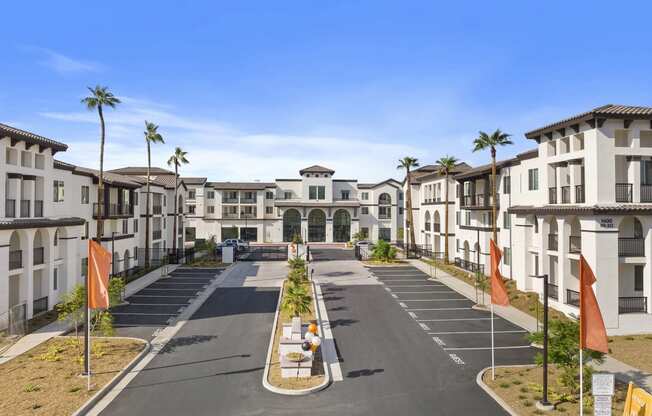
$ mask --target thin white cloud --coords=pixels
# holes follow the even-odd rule
[[[35,47],[24,47],[23,49],[34,52],[40,56],[39,64],[55,71],[61,74],[77,73],[84,72],[94,72],[99,71],[103,68],[100,64],[93,62],[71,57],[47,48]]]

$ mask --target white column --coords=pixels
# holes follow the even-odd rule
[[[2,238],[0,241],[0,317],[8,310],[9,304],[9,253],[10,249],[9,244],[9,238],[11,231],[3,232]]]
[[[564,302],[566,286],[566,277],[570,275],[570,266],[568,258],[568,246],[570,231],[570,225],[567,226],[566,220],[564,217],[557,219],[558,235],[558,255],[557,274],[558,296],[558,300],[561,304]],[[567,227],[569,228],[567,233]]]
[[[643,273],[644,279],[643,285],[644,295],[647,299],[647,312],[652,315],[652,226],[648,225],[647,233],[645,239],[645,255],[646,259]]]
[[[33,265],[33,258],[34,242],[35,230],[26,230],[27,237],[23,245],[23,272],[21,275],[21,287],[26,287],[26,294],[25,298],[27,305],[27,319],[30,319],[33,315],[34,286]],[[22,235],[20,239],[24,238]]]
[[[628,176],[632,183],[632,202],[639,203],[641,199],[640,198],[641,177],[640,172],[641,157],[634,157],[629,164],[628,172]]]

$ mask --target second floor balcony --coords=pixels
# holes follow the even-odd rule
[[[568,249],[569,253],[579,254],[581,251],[582,246],[581,243],[581,236],[576,236],[572,235],[570,236],[569,237],[569,247]]]
[[[31,201],[29,200],[24,200],[24,199],[20,201],[20,217],[23,218],[29,218],[31,210],[30,209],[31,205]]]
[[[616,202],[623,203],[630,203],[633,201],[632,184],[630,183],[616,183],[615,188],[615,198]]]
[[[14,251],[9,251],[9,270],[19,269],[22,268],[22,250],[12,250]]]
[[[103,218],[112,218],[129,217],[133,216],[133,206],[129,204],[121,204],[109,203],[103,204],[93,203],[93,217],[97,218],[99,214]]]
[[[470,195],[466,195],[462,197],[461,202],[463,207],[470,208],[487,209],[493,207],[493,199],[491,194],[479,193],[481,194]],[[500,199],[500,195],[496,193],[496,198],[497,204],[498,207]]]
[[[238,219],[239,217],[238,213],[236,212],[223,212],[222,214],[222,218],[229,219]]]
[[[152,239],[155,240],[160,240],[162,237],[162,230],[153,230],[152,235]]]
[[[640,202],[644,203],[648,203],[652,202],[652,185],[644,184],[642,184],[640,188]]]
[[[618,240],[618,251],[619,257],[641,257],[645,256],[645,246],[644,239],[639,237],[620,237]]]
[[[16,216],[16,200],[14,199],[6,199],[5,202],[5,217],[8,218],[15,218]]]

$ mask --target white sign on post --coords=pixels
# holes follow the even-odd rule
[[[592,375],[592,394],[594,398],[594,416],[612,416],[612,397],[614,394],[614,374],[597,373]]]
[[[594,416],[612,416],[612,396],[594,396]]]

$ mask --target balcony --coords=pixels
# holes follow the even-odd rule
[[[9,252],[9,270],[19,269],[22,268],[22,250],[15,250]]]
[[[632,183],[616,183],[615,188],[615,196],[616,202],[624,203],[628,203],[632,202]]]
[[[23,218],[29,218],[30,216],[30,205],[31,201],[29,200],[21,200],[20,203],[20,217]]]
[[[34,217],[43,217],[43,200],[35,200],[34,203]]]
[[[238,202],[238,198],[236,197],[234,198],[230,197],[227,197],[223,198],[223,203],[233,203],[237,204]]]
[[[391,219],[391,214],[379,214],[379,219]]]
[[[566,304],[577,307],[579,307],[580,301],[579,292],[573,290],[567,289],[566,292]]]
[[[575,188],[575,203],[585,203],[585,194],[584,185],[576,185]]]
[[[648,203],[652,202],[652,185],[642,184],[640,188],[640,202],[644,203]]]
[[[155,240],[160,240],[162,237],[162,230],[154,230],[152,233],[152,239]]]
[[[555,187],[549,187],[549,204],[557,204],[557,188]]]
[[[581,253],[581,236],[571,236],[573,235],[569,236],[569,253],[572,253],[577,254]]]
[[[33,265],[39,265],[44,264],[44,247],[34,247],[33,252]]]
[[[645,239],[636,237],[632,238],[624,238],[620,237],[618,240],[618,253],[619,257],[642,257],[645,255],[644,251],[645,247],[644,240]]]
[[[258,201],[257,200],[255,197],[251,198],[246,198],[244,197],[240,199],[240,203],[243,204],[254,204]]]
[[[240,218],[245,219],[251,219],[256,218],[257,214],[255,212],[245,213],[247,212],[242,212],[241,211]]]
[[[155,205],[152,207],[152,211],[153,215],[158,215],[162,214],[162,206],[160,205]]]
[[[14,199],[6,199],[5,202],[5,217],[8,218],[15,218],[16,216],[16,200]]]
[[[128,217],[133,216],[133,206],[129,204],[115,204],[111,203],[102,205],[95,203],[93,205],[93,217],[97,218],[99,213],[102,218],[111,218]]]
[[[48,296],[46,296],[41,298],[33,300],[33,316],[35,316],[43,313],[48,311]]]
[[[647,313],[647,297],[619,297],[619,314],[636,313]]]
[[[552,283],[548,283],[548,297],[552,299],[557,300],[559,299],[558,287],[557,285]]]
[[[458,267],[474,273],[479,272],[479,273],[484,274],[484,265],[480,264],[470,261],[462,259],[458,257],[455,257],[454,261],[456,266]]]
[[[436,232],[442,232],[440,231],[441,227],[440,223],[434,223],[433,226],[433,231]]]
[[[229,219],[237,219],[239,218],[238,213],[230,212],[223,212],[222,217],[222,218]]]
[[[561,189],[561,203],[564,204],[569,204],[571,201],[570,195],[571,193],[571,187],[569,186],[562,186]]]
[[[556,234],[549,234],[548,237],[548,250],[555,251],[559,250],[558,249],[558,235]]]

